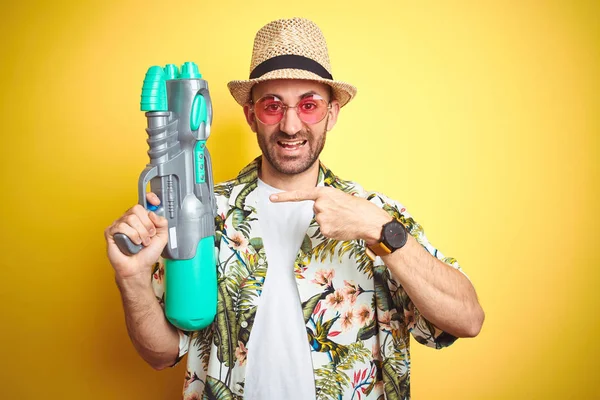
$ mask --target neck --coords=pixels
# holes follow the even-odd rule
[[[292,175],[284,174],[274,169],[263,155],[261,163],[261,167],[259,171],[259,176],[262,181],[275,188],[286,191],[299,190],[304,190],[313,188],[317,185],[319,169],[319,160],[316,160],[314,164],[305,171],[301,173]]]

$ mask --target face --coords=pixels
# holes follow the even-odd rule
[[[312,124],[304,122],[299,118],[295,108],[290,108],[286,110],[280,122],[273,125],[267,125],[258,119],[252,109],[252,105],[245,105],[244,110],[248,123],[257,136],[258,143],[264,158],[277,172],[287,175],[299,174],[307,170],[316,163],[325,144],[326,134],[335,124],[339,110],[339,103],[333,99],[330,108],[322,121]],[[271,96],[288,106],[293,107],[303,100],[322,97],[328,103],[331,97],[329,86],[315,82],[299,80],[273,80],[258,84],[253,88],[252,99],[254,103],[266,96]],[[307,109],[311,106],[305,105],[299,104]]]

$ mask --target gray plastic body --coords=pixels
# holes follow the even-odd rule
[[[140,175],[138,182],[139,205],[149,208],[146,198],[148,182],[151,191],[157,194],[161,201],[160,207],[154,211],[168,220],[169,241],[162,254],[164,258],[176,260],[192,259],[196,254],[197,246],[201,239],[214,235],[216,208],[214,197],[211,160],[208,150],[204,145],[204,182],[197,183],[195,175],[195,150],[197,143],[208,139],[212,120],[212,105],[206,80],[201,79],[177,79],[166,81],[168,98],[168,111],[154,111],[146,113],[148,140],[150,161]],[[203,95],[206,105],[206,121],[201,122],[197,130],[191,131],[190,122],[193,102],[197,94]],[[141,246],[135,246],[125,234],[114,237],[122,252],[134,254],[141,250]]]
[[[138,183],[139,203],[147,208],[146,197],[146,187],[149,182],[151,190],[159,196],[162,205],[155,212],[168,220],[169,241],[163,252],[163,257],[171,259],[192,259],[196,254],[196,247],[202,238],[214,235],[214,218],[216,213],[213,189],[212,169],[208,149],[204,147],[205,182],[197,184],[195,177],[194,152],[198,140],[208,140],[212,118],[212,109],[207,82],[201,79],[179,79],[167,81],[168,104],[169,112],[147,112],[148,128],[147,127],[150,162],[140,176]],[[197,132],[190,129],[190,119],[193,101],[198,92],[206,99],[207,115],[207,122],[201,122]]]

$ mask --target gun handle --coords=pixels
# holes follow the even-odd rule
[[[149,165],[142,172],[138,180],[138,201],[140,205],[147,209],[149,208],[146,198],[146,188],[151,179],[158,176],[158,167]]]
[[[134,244],[128,236],[122,233],[118,233],[114,235],[114,239],[118,247],[122,253],[128,256],[131,256],[138,253],[142,248],[144,246]]]
[[[150,180],[158,175],[158,171],[156,166],[147,166],[141,174],[138,181],[139,188],[138,186],[139,203],[145,208],[155,210],[156,207],[148,204],[146,198],[146,186]],[[117,245],[117,246],[123,254],[130,256],[139,253],[144,246],[134,244],[128,236],[122,233],[118,233],[113,236]]]

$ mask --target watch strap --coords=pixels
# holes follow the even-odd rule
[[[368,251],[369,250],[377,256],[381,257],[390,254],[392,251],[386,244],[381,241],[373,245],[367,246]],[[369,255],[368,252],[367,255]],[[375,258],[374,256],[373,259]]]

